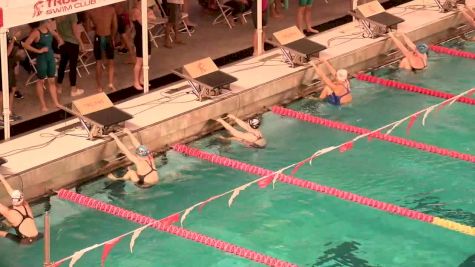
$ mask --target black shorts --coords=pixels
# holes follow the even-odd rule
[[[35,237],[27,238],[29,237],[21,237],[15,234],[7,233],[5,237],[21,245],[30,245],[39,240],[43,238],[43,234],[41,233],[40,233]]]
[[[141,35],[136,35],[136,37],[134,39],[134,44],[136,51],[136,57],[141,58],[143,58],[143,51],[142,40]],[[149,35],[148,50],[148,55],[151,55],[151,48],[150,37]],[[139,37],[141,38],[136,38]]]
[[[114,49],[111,36],[98,36],[96,35],[94,39],[94,56],[96,60],[100,60],[103,59],[104,54],[106,58],[106,59],[110,60],[114,59]]]
[[[168,10],[169,12],[168,23],[175,25],[177,25],[179,21],[180,19],[181,21],[181,12],[180,5],[178,4],[171,3],[167,3]]]
[[[117,17],[118,29],[117,29],[119,34],[123,34],[126,32],[127,28],[128,27],[130,22],[129,23],[129,18],[127,14],[119,14],[121,15],[117,15]]]
[[[254,28],[257,29],[257,1],[253,1],[252,6],[252,17]],[[262,27],[265,27],[267,24],[268,19],[269,15],[269,9],[271,8],[267,8],[266,10],[262,12]]]

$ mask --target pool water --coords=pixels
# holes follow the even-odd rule
[[[210,203],[200,212],[194,210],[183,224],[186,228],[303,266],[475,266],[475,238],[429,224],[400,217],[304,189],[278,183],[275,188],[260,189],[255,185],[239,194],[231,208],[227,207],[228,198],[221,198]],[[315,160],[312,166],[304,165],[295,176],[469,225],[475,226],[475,164],[375,140],[370,142],[361,139],[352,150],[346,153],[332,152]],[[257,177],[169,151],[165,156],[157,158],[161,180],[160,185],[143,191],[129,184],[101,179],[79,188],[79,192],[97,199],[156,218],[161,218],[252,180]],[[192,143],[191,146],[256,165],[275,170],[306,158],[318,149],[345,142],[355,135],[279,116],[269,112],[264,114],[262,129],[270,145],[264,150],[247,149],[237,144],[224,144],[216,140],[221,132]],[[354,102],[350,106],[339,108],[314,100],[304,99],[291,104],[289,108],[326,118],[368,128],[374,129],[443,100],[351,80]],[[148,229],[137,239],[133,255],[129,250],[129,236],[121,241],[109,255],[106,266],[260,266],[255,263],[178,237]],[[133,223],[52,197],[51,204],[52,258],[58,260],[81,249],[107,240],[138,227]],[[409,138],[419,141],[475,155],[475,109],[467,104],[456,103],[450,107],[429,116],[426,126],[422,127],[419,120],[412,129]],[[430,54],[430,69],[416,74],[389,67],[370,74],[456,94],[475,86],[473,77],[474,61],[442,55]],[[0,266],[41,266],[43,243],[20,248],[6,240],[1,240]],[[75,266],[99,266],[102,249],[97,249],[84,255]],[[445,45],[475,52],[475,45],[456,40]],[[394,131],[394,135],[405,136],[405,125]],[[37,224],[43,229],[42,217],[37,217]]]

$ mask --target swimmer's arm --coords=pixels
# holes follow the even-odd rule
[[[398,49],[402,52],[405,57],[409,57],[411,54],[410,52],[404,44],[395,36],[394,37],[394,33],[390,32],[388,35],[392,40],[395,44]]]
[[[58,43],[58,47],[63,45],[64,44],[64,40],[61,37],[56,30],[50,29],[50,33],[51,33]]]
[[[460,11],[470,25],[471,27],[475,27],[475,21],[474,16],[473,16],[466,10],[470,10],[469,9],[459,8]]]
[[[336,86],[333,82],[333,81],[328,78],[326,74],[322,71],[320,67],[316,65],[312,62],[309,63],[314,67],[314,68],[320,79],[322,81],[327,85],[332,88],[336,87]]]
[[[333,76],[336,76],[337,72],[335,68],[327,61],[329,60],[323,59],[322,60],[327,68],[328,68]]]
[[[0,174],[0,180],[3,185],[8,193],[10,195],[11,195],[13,190],[9,183],[6,180],[4,176]]]
[[[128,128],[124,128],[124,132],[128,135],[134,147],[136,148],[141,145],[141,144]]]
[[[232,114],[229,114],[228,117],[234,120],[238,125],[244,129],[249,132],[254,130],[249,126],[249,124],[243,121]]]
[[[408,46],[412,51],[417,51],[417,48],[413,41],[409,38],[407,36],[405,33],[401,33],[402,36],[404,40]]]
[[[6,217],[7,213],[8,215],[9,208],[0,203],[0,214],[5,217]]]
[[[108,135],[111,136],[115,141],[117,145],[124,155],[131,161],[135,163],[136,163],[136,158],[128,149],[119,139],[115,134],[111,133]]]
[[[39,54],[43,53],[43,50],[38,49],[34,48],[31,44],[39,37],[39,32],[36,30],[34,30],[25,41],[22,45],[26,50]]]

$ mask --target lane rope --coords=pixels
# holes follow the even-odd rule
[[[469,59],[475,59],[475,53],[455,49],[442,46],[434,45],[430,45],[429,48],[432,51],[437,53],[441,53],[457,57],[461,57]]]
[[[345,200],[363,205],[383,211],[412,219],[430,223],[448,229],[470,235],[475,236],[475,228],[470,226],[447,220],[399,206],[362,196],[349,192],[326,186],[280,173],[242,162],[214,154],[203,151],[181,144],[177,144],[172,147],[177,152],[231,168],[260,176],[268,176],[272,179],[263,180],[259,182],[260,187],[265,187],[275,179],[281,182],[329,195]]]
[[[374,132],[370,137],[394,143],[400,145],[444,156],[475,163],[475,156],[470,154],[463,153],[456,151],[438,147],[428,144],[390,135],[379,132]],[[322,118],[308,114],[278,106],[272,107],[272,112],[279,115],[289,117],[314,124],[318,124],[326,127],[348,132],[359,134],[366,134],[371,132],[371,130],[347,124]]]
[[[195,232],[170,224],[165,224],[159,220],[131,211],[79,194],[69,190],[61,189],[58,193],[58,198],[65,200],[93,209],[112,215],[140,224],[145,225],[150,224],[151,227],[157,230],[165,232],[205,245],[215,248],[219,250],[269,266],[290,267],[295,267],[297,265],[274,258],[251,250]]]
[[[445,99],[449,99],[455,97],[456,95],[449,93],[444,92],[430,89],[410,84],[404,83],[398,81],[386,79],[371,75],[360,73],[354,76],[356,79],[370,83],[378,84],[383,86],[396,88],[397,89],[408,91],[431,96]],[[460,97],[456,101],[466,104],[475,105],[475,99],[467,97]]]

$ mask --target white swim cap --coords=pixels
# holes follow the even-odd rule
[[[336,74],[336,76],[337,80],[343,82],[347,80],[348,78],[348,74],[347,70],[343,69],[339,69]]]
[[[12,205],[17,206],[22,204],[24,199],[23,193],[21,191],[17,190],[13,190],[11,194],[12,204]]]

